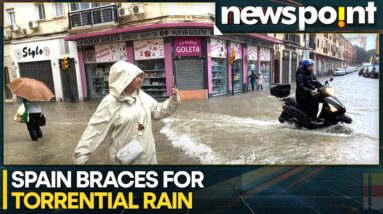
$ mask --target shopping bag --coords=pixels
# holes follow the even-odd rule
[[[14,121],[22,123],[28,123],[29,121],[28,104],[24,103],[21,103],[23,104],[19,104],[21,105],[19,106],[14,118]]]

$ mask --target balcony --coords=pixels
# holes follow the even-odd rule
[[[87,9],[68,13],[69,21],[69,25],[70,29],[78,27],[91,26],[98,25],[96,24],[110,23],[114,23],[118,22],[118,6],[114,5],[109,5],[107,6],[94,8],[92,9]]]
[[[285,34],[284,37],[284,41],[288,43],[294,44],[295,45],[300,46],[300,36],[295,34]]]

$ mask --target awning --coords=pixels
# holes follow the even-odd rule
[[[143,31],[154,30],[164,29],[175,28],[209,28],[213,29],[214,25],[213,23],[208,23],[188,22],[184,22],[180,23],[167,23],[155,24],[139,26],[130,27],[118,28],[110,29],[102,31],[85,33],[82,33],[70,35],[66,37],[65,38],[66,41],[73,41],[81,39],[97,37],[114,35],[127,33],[131,33]]]

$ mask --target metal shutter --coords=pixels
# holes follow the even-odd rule
[[[186,90],[191,89],[204,89],[204,79],[203,64],[203,60],[197,59],[180,59],[175,61],[176,73],[176,83],[178,88]]]
[[[45,83],[50,89],[53,93],[55,93],[52,73],[51,62],[49,61],[41,61],[37,62],[31,62],[19,63],[20,76],[22,77],[26,77],[35,79]]]
[[[282,83],[289,83],[289,74],[290,76],[289,69],[289,59],[283,58],[282,61]]]

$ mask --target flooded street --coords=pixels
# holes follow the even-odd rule
[[[159,164],[307,164],[378,164],[379,158],[379,107],[378,103],[379,95],[378,80],[359,77],[356,72],[342,77],[335,77],[334,81],[330,83],[335,89],[335,94],[347,109],[347,113],[353,120],[353,124],[349,125],[340,124],[335,126],[317,130],[298,129],[291,125],[278,123],[278,117],[281,112],[281,103],[271,96],[268,89],[261,92],[252,92],[230,96],[216,97],[208,100],[190,101],[183,102],[176,114],[159,122],[153,122],[153,131],[156,141],[157,155]],[[72,164],[71,155],[88,122],[99,102],[73,103],[46,103],[42,107],[47,119],[47,126],[43,128],[44,138],[38,142],[31,142],[25,124],[13,122],[13,117],[17,108],[17,104],[5,103],[4,128],[5,164]],[[109,164],[107,150],[108,143],[104,143],[90,158],[89,164]],[[296,92],[293,88],[292,95]]]

